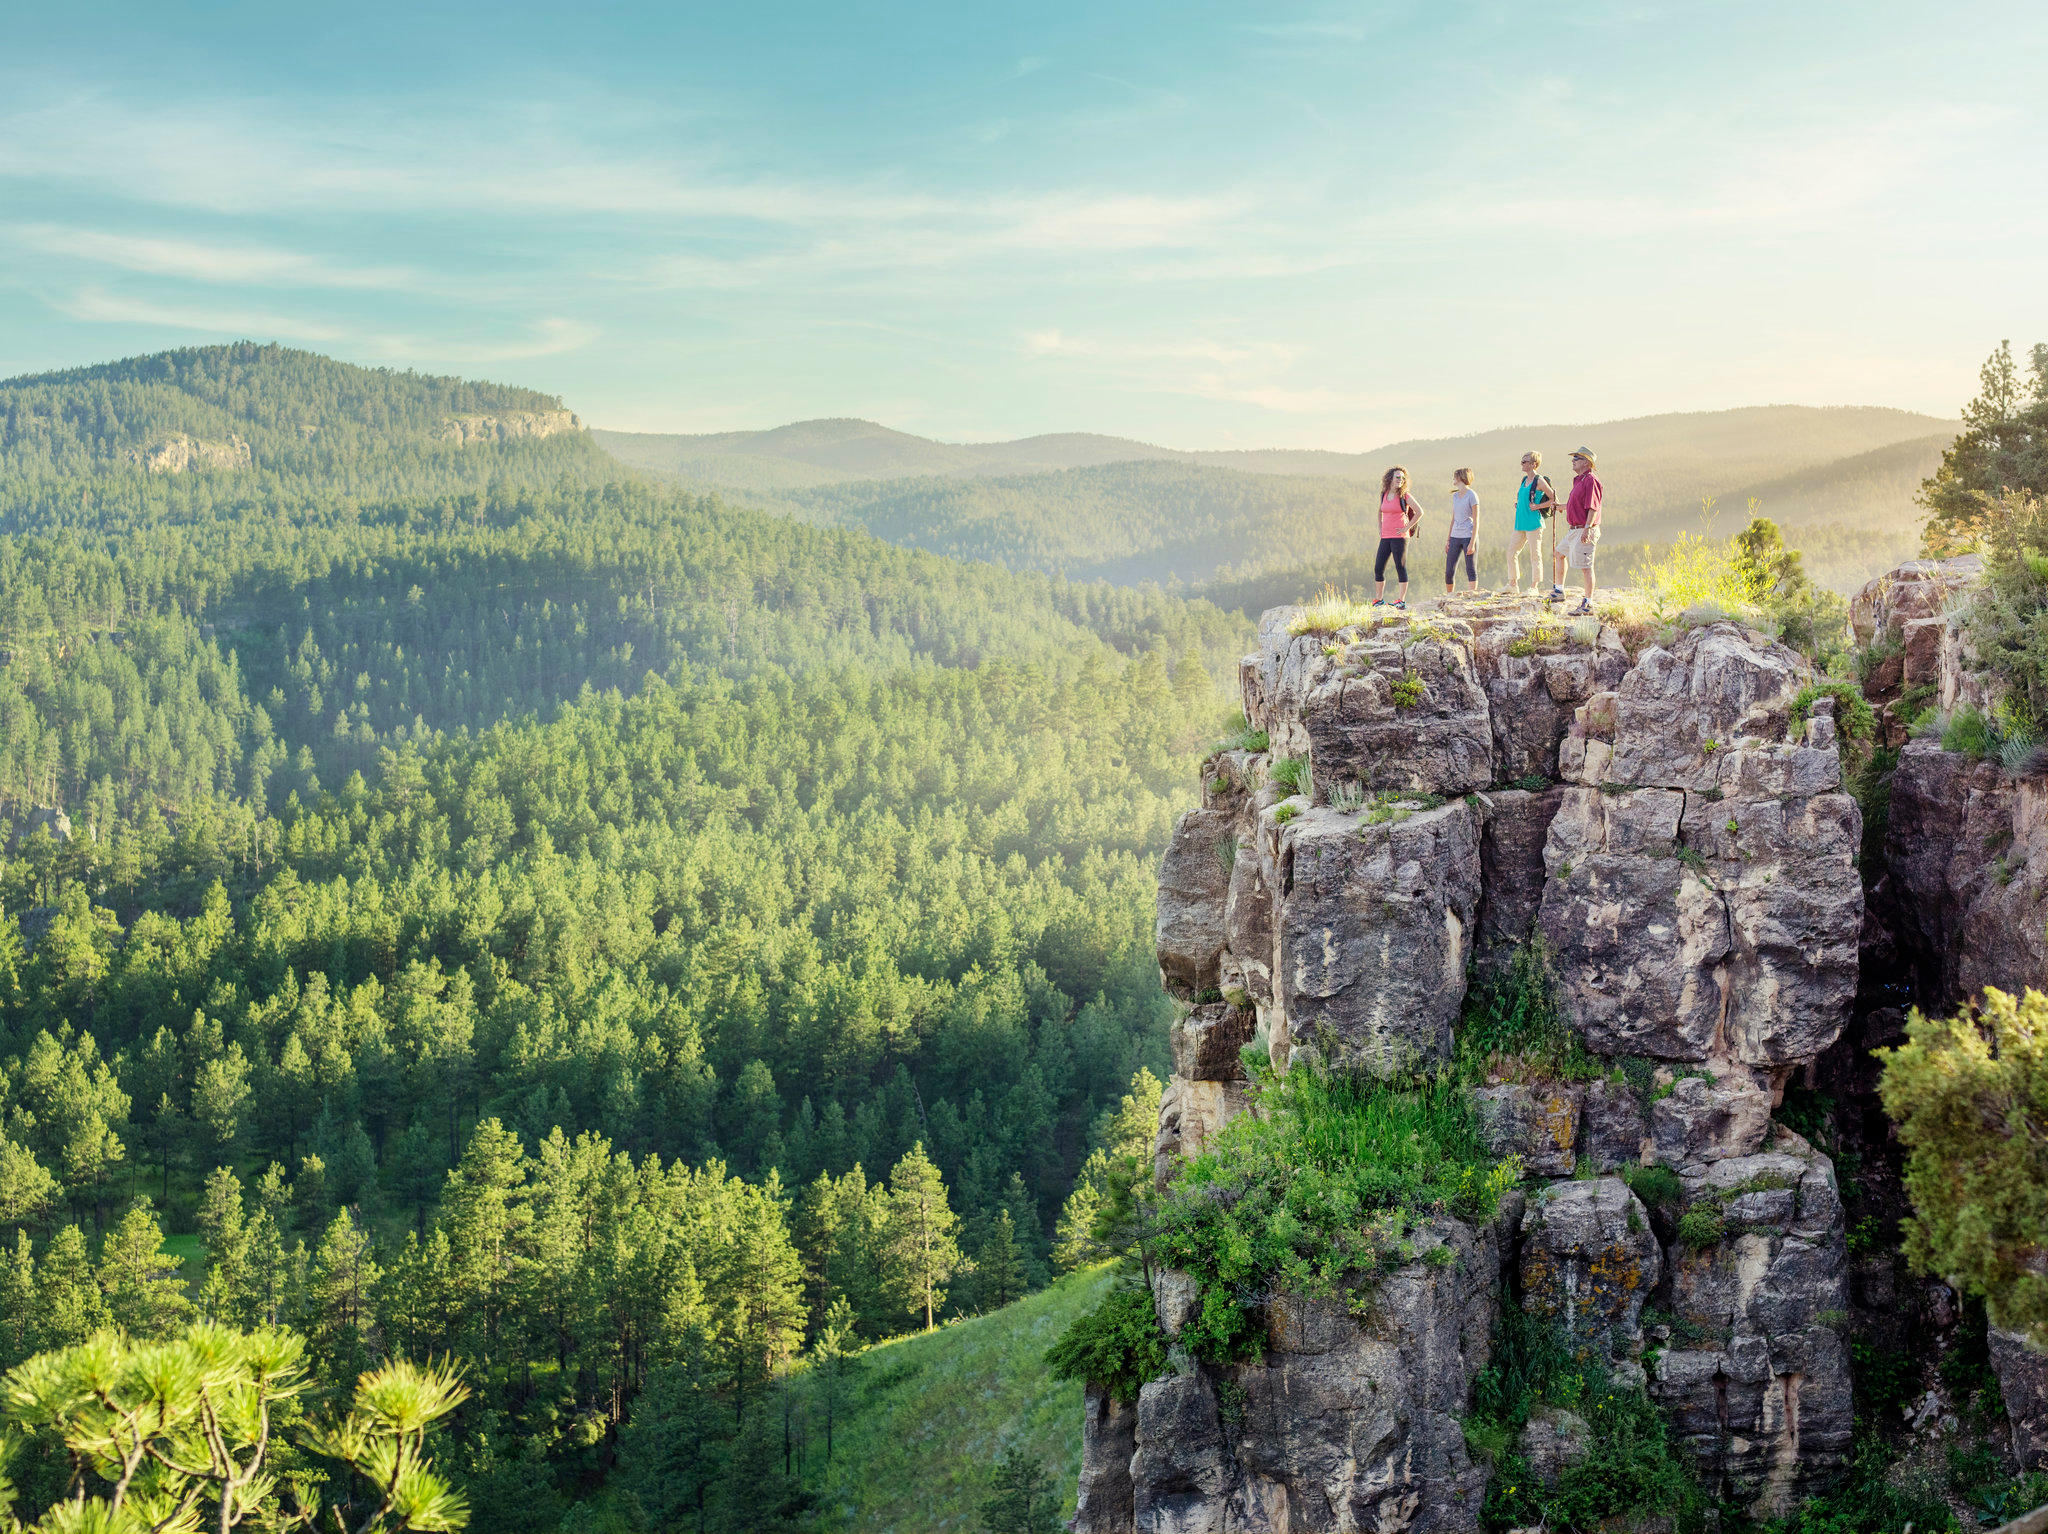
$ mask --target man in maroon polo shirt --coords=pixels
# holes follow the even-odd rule
[[[1564,573],[1567,567],[1584,573],[1584,592],[1580,605],[1570,610],[1572,616],[1591,615],[1595,578],[1595,555],[1599,532],[1604,487],[1595,472],[1596,457],[1590,449],[1583,446],[1571,455],[1574,477],[1565,505],[1566,531],[1554,550],[1554,590],[1560,599],[1563,595]]]

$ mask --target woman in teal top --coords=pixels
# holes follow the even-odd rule
[[[1533,450],[1524,454],[1521,461],[1522,477],[1517,493],[1515,518],[1513,525],[1515,536],[1510,558],[1510,592],[1520,590],[1521,557],[1524,548],[1530,546],[1532,579],[1541,575],[1541,529],[1555,506],[1555,496],[1548,478],[1540,472],[1541,453]],[[1536,595],[1540,588],[1532,586],[1527,594]]]

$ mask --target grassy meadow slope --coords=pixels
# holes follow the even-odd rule
[[[1918,519],[1912,496],[1946,440],[1945,422],[1891,409],[1773,406],[1569,426],[1518,428],[1442,440],[1399,443],[1365,454],[1303,452],[1181,453],[1100,437],[1033,438],[1021,443],[942,445],[860,422],[812,422],[765,432],[690,438],[595,436],[601,446],[666,477],[741,485],[739,499],[796,520],[861,528],[903,546],[1089,580],[1240,585],[1276,573],[1292,584],[1347,578],[1377,540],[1372,515],[1380,470],[1397,460],[1409,468],[1422,503],[1442,517],[1452,468],[1471,467],[1496,512],[1502,507],[1523,446],[1540,446],[1561,478],[1570,448],[1588,441],[1600,451],[1611,549],[1663,541],[1700,526],[1703,502],[1716,501],[1724,532],[1753,500],[1790,528],[1836,524],[1847,530],[1823,572],[1833,584],[1853,584],[1910,547]],[[1060,467],[1061,459],[1113,453],[1121,458]]]
[[[1065,1499],[1062,1516],[1071,1516],[1080,1463],[1081,1387],[1052,1379],[1043,1354],[1073,1320],[1096,1304],[1112,1278],[1107,1266],[1083,1270],[1004,1308],[927,1333],[888,1342],[868,1351],[846,1417],[836,1429],[834,1459],[820,1487],[821,1528],[883,1534],[921,1534],[977,1530],[988,1470],[1010,1444],[1020,1445],[1038,1457]]]

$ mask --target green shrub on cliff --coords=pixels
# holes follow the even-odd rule
[[[1420,1254],[1413,1239],[1418,1224],[1434,1214],[1489,1219],[1520,1173],[1516,1161],[1496,1162],[1480,1140],[1465,1089],[1449,1075],[1384,1082],[1298,1068],[1259,1087],[1258,1111],[1233,1120],[1211,1150],[1187,1164],[1161,1200],[1155,1251],[1166,1266],[1189,1272],[1198,1285],[1199,1301],[1179,1338],[1195,1356],[1217,1362],[1254,1355],[1262,1348],[1265,1301],[1275,1292],[1346,1298],[1356,1313],[1370,1310],[1374,1278]]]
[[[2048,1340],[2048,1279],[2041,1270],[2048,1220],[2048,998],[2030,989],[2021,999],[1987,987],[1982,1005],[1943,1020],[1912,1013],[1905,1046],[1875,1052],[1885,1063],[1880,1095],[1907,1148],[1905,1183],[1914,1212],[1904,1223],[1904,1250],[1916,1266],[1984,1299],[1994,1323]]]
[[[1134,1402],[1142,1385],[1167,1371],[1166,1343],[1157,1321],[1152,1294],[1140,1283],[1124,1282],[1111,1289],[1098,1306],[1075,1320],[1045,1355],[1055,1378],[1099,1386],[1121,1401]]]

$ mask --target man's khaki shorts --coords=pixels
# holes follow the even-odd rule
[[[1567,559],[1569,568],[1580,571],[1593,571],[1599,533],[1597,527],[1581,528],[1567,527],[1558,543],[1558,553]]]

